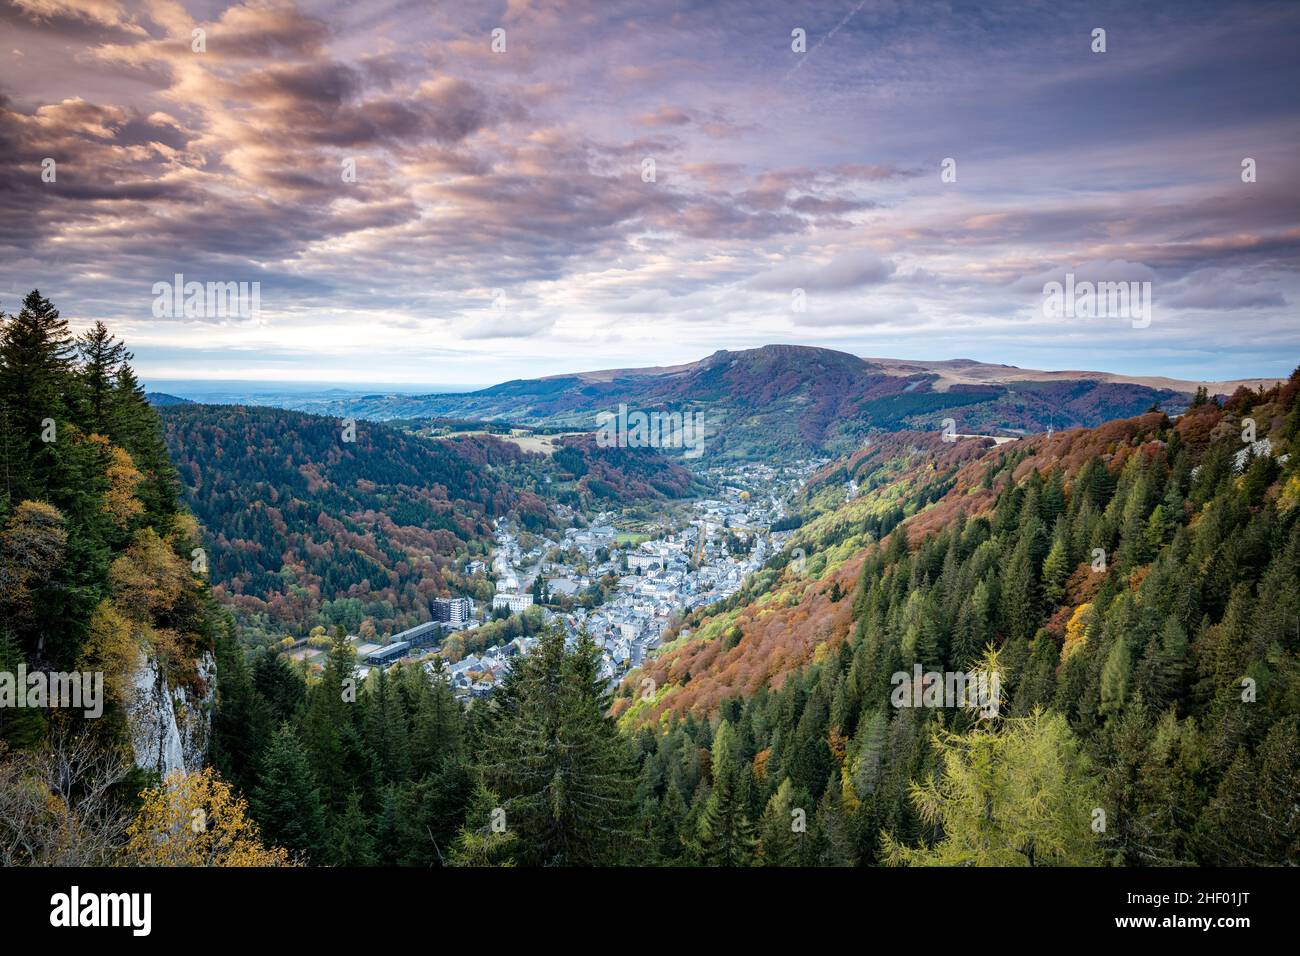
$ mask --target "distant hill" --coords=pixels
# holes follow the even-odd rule
[[[165,393],[159,392],[148,392],[145,397],[148,402],[155,407],[165,407],[177,405],[189,405],[195,403],[188,399]]]
[[[347,397],[313,410],[382,420],[444,416],[592,429],[601,411],[614,411],[620,403],[639,411],[697,409],[704,413],[709,433],[709,453],[732,459],[846,452],[874,430],[938,429],[951,417],[959,433],[1025,433],[1097,424],[1139,414],[1155,406],[1174,414],[1183,409],[1198,386],[1206,384],[1211,392],[1232,391],[1237,383],[1204,383],[1132,378],[1099,372],[1046,372],[960,360],[928,363],[886,359],[865,359],[836,350],[792,345],[771,345],[743,351],[719,351],[701,360],[677,366],[596,371],[528,380],[514,380],[476,391],[451,394]]]

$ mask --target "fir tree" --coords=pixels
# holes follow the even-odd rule
[[[546,632],[532,653],[517,661],[495,693],[476,764],[483,787],[498,794],[512,831],[516,834],[515,859],[522,865],[600,865],[636,858],[631,839],[633,830],[635,773],[629,749],[606,714],[607,704],[596,646],[585,634],[571,653],[566,651],[562,633]]]
[[[337,816],[330,830],[328,857],[331,864],[337,866],[371,866],[375,864],[374,841],[369,831],[369,821],[361,807],[361,795],[354,791],[349,795],[343,812]]]
[[[253,813],[268,841],[319,862],[322,853],[325,833],[324,812],[319,793],[304,751],[291,726],[286,723],[279,728],[262,757],[258,781],[250,802]]]
[[[112,335],[102,322],[97,321],[92,328],[79,337],[76,344],[82,363],[80,372],[85,419],[88,429],[99,434],[111,435],[115,429],[110,412],[116,377],[119,369],[133,358],[122,342]]]

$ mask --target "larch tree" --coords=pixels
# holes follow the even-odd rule
[[[907,846],[882,833],[883,857],[892,865],[927,866],[997,866],[1094,865],[1100,862],[1100,848],[1092,825],[1098,790],[1080,746],[1062,715],[1038,710],[1026,717],[1007,719],[1000,728],[982,727],[962,736],[939,730],[934,739],[942,767],[940,777],[911,785],[911,798],[923,820],[943,834],[933,846]]]
[[[746,814],[739,792],[739,770],[734,745],[734,732],[729,722],[724,720],[719,726],[713,741],[712,754],[712,786],[698,823],[697,838],[702,860],[709,865],[724,866],[747,866],[752,860],[756,842],[752,825]]]

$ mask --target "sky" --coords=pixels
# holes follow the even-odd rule
[[[1086,369],[1204,379],[1287,375],[1300,361],[1300,151],[1300,5],[1293,2],[942,3],[823,0],[817,3],[495,0],[282,3],[155,0],[0,0],[0,308],[10,312],[36,286],[79,329],[99,318],[128,342],[143,378],[470,385],[583,370],[677,364],[725,350],[788,342],[912,360],[963,358],[1036,368]],[[1077,281],[1150,283],[1151,321],[1045,313],[1044,286],[1071,274]],[[257,306],[240,315],[159,315],[159,284],[183,281],[257,283]]]

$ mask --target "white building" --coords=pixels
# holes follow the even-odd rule
[[[493,599],[493,610],[507,606],[511,613],[519,613],[533,605],[533,597],[532,593],[506,592],[498,592]]]

